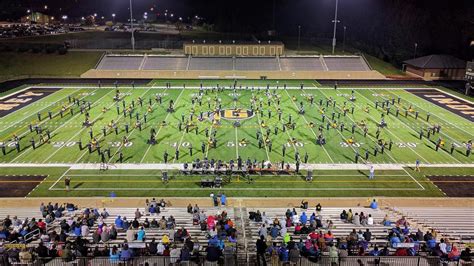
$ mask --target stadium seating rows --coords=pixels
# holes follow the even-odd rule
[[[97,67],[98,70],[207,70],[236,71],[369,71],[370,68],[364,59],[359,56],[347,56],[301,57],[239,57],[235,58],[227,57],[198,57],[135,55],[131,56],[115,55],[107,55],[102,58]]]

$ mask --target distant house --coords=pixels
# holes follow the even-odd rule
[[[449,55],[431,55],[404,61],[404,69],[407,73],[415,76],[420,77],[426,80],[460,80],[464,79],[466,70],[466,61],[457,58]]]

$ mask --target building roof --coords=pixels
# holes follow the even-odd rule
[[[433,69],[466,69],[466,61],[457,58],[449,55],[430,55],[413,59],[404,61],[405,64],[420,68]]]

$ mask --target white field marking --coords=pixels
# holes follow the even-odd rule
[[[452,125],[454,128],[459,129],[462,131],[463,131],[469,135],[469,139],[470,138],[473,136],[472,133],[465,130],[461,127],[459,127],[453,123],[437,115],[436,112],[434,112],[430,114],[438,118],[448,124]],[[465,119],[465,118],[460,116],[432,103],[422,98],[415,95],[413,95],[425,101],[431,105],[429,106],[434,106],[457,116],[463,119]],[[417,107],[419,107],[420,106],[410,102],[412,104]],[[435,89],[443,93],[445,93],[444,92],[437,89]],[[461,99],[453,95],[450,95],[459,99]],[[425,120],[421,119],[423,122],[427,123]],[[447,134],[443,134],[446,135],[447,137]],[[450,139],[454,140],[453,138]],[[472,103],[470,104],[474,104],[474,103]],[[441,132],[442,134],[444,133],[442,132]]]
[[[34,187],[36,188],[34,188],[23,198],[26,198],[40,186],[49,176],[50,175],[46,175],[46,176],[41,182],[37,184],[38,185]]]
[[[176,148],[179,150],[180,149],[183,142],[184,137],[186,133],[185,129],[184,131],[183,129],[182,135],[180,139]],[[193,110],[195,106],[197,101],[194,101],[194,105],[193,103],[192,108]],[[172,162],[174,163],[176,161],[176,157],[175,155]],[[195,147],[192,147],[192,144],[190,144],[192,149],[193,148]],[[189,132],[188,133],[189,135]]]
[[[292,140],[292,137],[289,132],[289,129],[288,129],[286,130],[285,131],[285,132],[289,138],[289,140]],[[292,143],[293,149],[294,147],[295,155],[297,151],[298,153],[298,151],[294,143]],[[275,110],[275,114],[276,112],[278,108],[278,107],[274,101],[272,100],[274,99],[271,99],[276,109]],[[286,144],[285,142],[284,145]]]
[[[444,151],[452,158],[458,163],[463,163],[457,159],[453,156],[447,151],[443,149],[440,149]],[[399,118],[397,118],[400,122],[404,124],[405,126],[411,130],[416,133],[416,131],[410,127],[404,122]],[[454,140],[446,134],[445,134],[442,132],[440,133],[446,136],[452,140]],[[424,124],[428,124],[429,126],[429,123],[428,123],[422,119],[420,119]],[[418,154],[424,161],[425,159]],[[428,139],[429,143],[430,142],[432,141]],[[363,97],[367,99],[364,95]],[[384,97],[381,98],[385,99]]]
[[[121,151],[124,146],[123,143],[122,143],[117,150],[116,150],[108,161],[109,164],[115,156],[119,151]],[[127,136],[127,139],[129,139],[132,134],[136,129],[136,127],[133,127],[133,128]],[[152,108],[156,105],[157,101],[154,101],[154,102],[151,107]],[[149,113],[148,110],[144,113],[147,114]],[[162,92],[165,93],[167,89],[166,89]]]
[[[263,130],[261,126],[261,121],[259,115],[260,114],[255,114],[256,118],[257,117],[259,125],[259,128],[261,133],[262,139],[264,135]],[[263,143],[266,153],[268,162],[269,161],[271,161],[270,158],[269,153],[267,147],[267,146],[264,141]],[[254,97],[254,93],[252,91],[252,98]]]
[[[157,175],[155,174],[70,174],[67,176],[74,177],[157,177]],[[350,174],[352,175],[334,174],[318,174],[316,175],[319,179],[319,177],[365,177],[365,175],[356,175]],[[408,177],[410,176],[404,175],[397,175],[393,174],[395,175],[377,175],[377,177]],[[255,176],[262,177],[275,177],[275,175],[264,174],[262,175],[255,174]],[[173,174],[174,177],[189,177],[190,175],[177,174],[177,175]],[[196,174],[197,177],[201,174]],[[293,176],[288,175],[288,177],[292,177]]]
[[[185,188],[181,187],[173,188],[154,188],[150,187],[144,188],[119,188],[113,187],[115,188],[74,188],[75,191],[153,191],[164,191],[164,190],[168,191],[173,190],[186,191],[209,190],[216,190],[213,188]],[[371,191],[375,190],[388,191],[408,191],[406,190],[415,191],[420,191],[425,190],[420,188],[343,188],[339,187],[333,188],[309,188],[291,188],[292,191],[296,190],[299,191],[330,191],[334,190],[343,191]],[[262,191],[260,190],[269,191],[287,191],[290,189],[286,188],[263,187],[261,188],[227,188],[225,187],[218,190],[239,191]],[[52,188],[51,190],[65,190],[58,188]]]
[[[146,157],[148,153],[151,148],[152,144],[151,146],[150,144],[140,161],[140,164],[143,163],[143,162]],[[183,88],[180,93],[176,99],[175,104],[176,107],[178,102],[184,90]],[[157,132],[155,137],[157,138],[163,127],[164,126],[160,126],[160,127]],[[164,120],[166,122],[171,113],[169,111]]]
[[[324,146],[325,145],[320,145],[323,149],[328,157],[331,161],[333,164],[334,162],[334,161]],[[291,97],[287,90],[285,90],[286,93],[290,100],[294,105],[297,109],[298,107]],[[317,136],[313,129],[310,126],[310,130],[313,134],[316,139]],[[309,124],[305,116],[306,115],[302,115],[303,118],[306,124]],[[313,82],[313,86],[318,87],[314,84]],[[353,147],[352,149],[354,149]]]
[[[49,122],[51,121],[47,118],[45,118],[37,124],[39,126],[47,122]],[[29,130],[28,130],[23,133],[17,136],[21,139],[21,138],[29,133]],[[81,100],[90,95],[86,95],[82,97],[77,100]],[[74,105],[74,103],[72,103],[68,105],[68,108]],[[68,123],[69,120],[64,123],[64,124]],[[7,129],[12,126],[14,125],[12,125],[7,128]],[[3,133],[6,129],[2,131]],[[27,117],[31,117],[31,114],[30,116]],[[72,118],[73,117],[69,118],[72,119]],[[22,121],[25,119],[21,120]],[[59,122],[54,122],[57,123]]]
[[[89,151],[84,151],[80,157],[74,162],[78,163],[88,152]],[[107,136],[102,134],[104,133],[100,133],[98,138],[97,140],[99,143],[101,139],[106,137]],[[143,97],[152,89],[150,88],[140,95],[139,98]],[[117,119],[116,122],[120,121],[124,116],[123,112],[122,112]],[[76,137],[80,132],[79,132],[68,141],[70,141]],[[114,104],[115,106],[115,103],[111,103],[113,104],[108,107],[111,108]],[[98,115],[100,116],[104,113],[102,113]]]
[[[72,170],[100,170],[100,163],[80,163],[82,164],[67,163],[0,163],[0,167],[11,167],[16,168],[35,167],[39,168],[50,167],[68,167]],[[149,164],[140,164],[133,162],[134,163],[114,165],[114,169],[121,170],[182,170],[182,164],[159,164],[155,163]],[[306,164],[301,167],[302,170],[367,170],[367,164],[352,164],[346,163],[340,164]],[[374,163],[374,167],[379,170],[400,170],[404,167],[415,167],[415,163],[397,164],[380,164]],[[422,167],[429,168],[474,168],[474,163],[467,164],[427,164]]]
[[[69,96],[73,95],[76,92],[72,92],[61,98],[56,101],[49,103],[51,104],[46,104],[46,106],[38,111],[36,112],[40,112],[51,106],[56,105],[56,104]],[[34,114],[30,114],[32,115],[27,116],[22,119],[18,120],[13,123],[9,123],[11,124],[5,128],[2,129],[1,133],[5,132],[8,129],[16,125],[21,122],[25,121],[26,119],[31,117],[35,115]],[[16,112],[21,110],[22,108],[18,110],[7,115],[3,117],[2,118],[2,119],[6,118],[11,115],[15,114]],[[44,100],[47,98],[54,95],[56,93],[53,93],[39,100],[40,101]],[[45,119],[38,124],[40,125],[45,121],[51,121],[49,120]],[[30,106],[32,105],[30,103],[30,105],[26,105],[25,107]],[[80,100],[85,97],[87,96],[87,95],[79,99]],[[69,107],[74,104],[71,104],[67,107]],[[58,92],[60,91],[59,89]]]
[[[65,145],[64,145],[62,146],[61,146],[49,155],[43,162],[44,163],[54,156],[54,155],[62,149]],[[70,142],[78,135],[86,129],[84,128],[79,130],[78,130],[76,134],[75,134],[64,143],[66,143]],[[96,107],[96,103],[99,104],[102,99],[103,98],[105,97],[110,93],[114,91],[112,89],[111,91],[107,93],[96,101],[93,105]],[[105,113],[100,113],[93,121],[93,122],[95,121]],[[55,131],[60,128],[67,124],[68,123],[64,123],[64,124],[57,128]],[[80,114],[79,112],[75,115],[79,115]],[[111,106],[115,104],[110,105]],[[92,110],[92,105],[91,108]]]
[[[61,128],[67,125],[74,119],[80,115],[80,112],[78,112],[73,116],[69,119],[69,120],[62,124],[51,132],[49,133],[51,134],[55,133],[57,131]],[[19,158],[26,154],[26,150],[27,151],[33,148],[31,146],[29,147],[17,156],[10,161],[12,163],[16,161]],[[99,104],[100,100],[109,94],[111,92],[107,93],[92,104],[91,107],[91,109],[93,105],[94,107]]]
[[[236,158],[240,157],[239,156],[239,150],[238,145],[239,147],[238,143],[239,145],[238,140],[238,132],[237,127],[233,127],[235,128],[235,140],[236,154]]]
[[[369,88],[361,87],[354,88],[359,90],[388,90],[386,89],[394,90],[417,89],[429,89],[429,87],[412,87],[408,88],[396,87],[384,86],[386,87],[371,87]],[[87,85],[87,84],[79,86],[75,85],[64,84],[60,86],[63,88],[80,88],[89,89],[96,88],[98,85]],[[146,89],[150,88],[159,89],[165,89],[167,86],[157,86],[153,85],[151,86],[136,86],[133,88],[137,90],[142,89]],[[318,87],[313,83],[314,88],[306,89],[307,90],[313,90],[317,88],[319,90],[334,90],[334,87]],[[38,85],[33,88],[56,88],[59,86],[45,85]],[[168,89],[176,90],[184,89],[182,85],[178,86],[172,86]],[[295,90],[300,90],[300,86],[287,86],[286,89]],[[115,86],[106,86],[102,85],[101,88],[104,89],[115,89]],[[186,89],[200,89],[200,86],[186,86]],[[117,88],[124,89],[132,89],[132,86],[121,86],[121,85]],[[338,88],[338,90],[348,90],[355,89],[348,87]],[[276,88],[276,86],[271,86],[268,88],[272,89]],[[225,90],[232,90],[226,86]],[[282,86],[280,84],[279,89],[282,89]],[[212,87],[211,85],[207,87]]]
[[[2,100],[9,97],[20,93],[31,88],[31,86],[28,86],[24,88],[17,91],[11,93],[7,95],[0,97],[0,100]]]
[[[403,169],[407,174],[407,175],[411,177],[411,179],[417,183],[424,191],[425,189],[422,184],[417,181],[404,167]]]
[[[48,190],[65,190],[63,189],[56,189],[53,187],[57,185],[56,184],[60,182],[60,181],[70,170],[70,168],[69,168],[50,186]]]
[[[427,160],[413,149],[414,148],[408,147],[411,150],[422,159],[426,162],[429,163],[429,161]],[[416,131],[407,125],[399,118],[397,118],[398,121],[402,123],[405,127],[413,131],[415,131],[415,133],[417,133]],[[393,136],[401,142],[403,142],[397,135],[391,132],[391,130],[387,130],[388,133]],[[370,103],[373,102],[369,99],[364,95],[356,91],[357,93],[363,97]],[[370,116],[373,118],[371,114]]]
[[[385,153],[391,158],[393,162],[398,163],[399,163],[389,152]],[[375,139],[369,134],[367,136],[375,143],[377,142],[373,140]],[[353,123],[358,124],[349,116],[347,116]],[[327,98],[328,98],[326,94],[323,93],[325,92],[320,92]],[[359,128],[361,127],[359,126],[358,126]],[[362,160],[364,161],[363,158]]]

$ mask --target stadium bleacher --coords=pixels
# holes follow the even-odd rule
[[[312,208],[305,210],[296,207],[298,217],[304,211],[309,218],[313,212],[321,216],[323,221],[330,220],[334,224],[330,230],[336,238],[343,239],[350,235],[353,229],[364,232],[368,228],[372,235],[367,252],[377,246],[381,247],[389,246],[391,254],[395,253],[397,249],[390,246],[390,242],[387,237],[394,227],[394,222],[406,215],[407,220],[410,224],[410,232],[414,233],[419,226],[428,226],[439,232],[437,241],[442,237],[457,245],[461,249],[461,243],[469,243],[473,239],[457,238],[458,232],[470,236],[474,235],[473,216],[469,208],[410,208],[406,207],[394,209],[383,208],[375,209],[360,207],[351,207],[353,214],[363,212],[366,216],[371,215],[374,220],[374,225],[358,226],[340,219],[340,213],[351,208],[334,207],[323,207],[319,213]],[[207,230],[202,230],[199,224],[193,223],[193,214],[189,213],[186,208],[178,207],[170,207],[162,208],[160,214],[153,214],[145,213],[143,208],[139,208],[139,212],[143,214],[138,220],[141,225],[147,218],[150,223],[154,219],[159,220],[162,216],[166,218],[173,216],[175,220],[175,229],[145,228],[146,236],[145,241],[132,240],[127,241],[128,235],[125,229],[118,230],[117,238],[106,243],[100,241],[94,245],[92,233],[98,228],[98,222],[108,225],[115,224],[115,220],[118,216],[127,217],[130,222],[135,218],[137,208],[107,208],[109,216],[102,220],[96,220],[93,225],[89,227],[89,234],[83,237],[87,242],[88,250],[91,255],[96,248],[102,250],[112,246],[122,247],[126,244],[135,250],[136,254],[148,254],[146,244],[155,239],[158,243],[164,235],[169,235],[181,228],[185,228],[194,242],[199,244],[203,256],[210,242]],[[284,221],[287,208],[244,208],[222,207],[207,207],[202,209],[206,216],[212,216],[219,215],[224,209],[238,231],[237,245],[233,249],[236,256],[241,255],[244,263],[255,262],[256,243],[262,223],[266,223],[269,229],[275,218]],[[429,257],[425,255],[412,257],[380,257],[386,265],[438,265],[440,257]],[[22,220],[33,217],[42,218],[39,208],[0,208],[0,223],[8,216],[16,216]],[[48,225],[47,232],[60,231],[61,225],[60,220],[72,221],[81,219],[85,208],[75,211],[64,211],[64,215]],[[159,265],[169,264],[171,257],[143,257],[134,259],[134,265],[141,265],[147,261]],[[348,257],[344,261],[340,261],[338,265],[353,265],[359,260],[369,264],[374,263],[370,256],[365,255],[361,257]],[[295,226],[285,228],[297,244],[301,240],[306,241],[308,234],[295,234]],[[86,259],[89,265],[109,265],[109,258],[99,257]],[[262,213],[263,221],[256,222],[250,219],[248,213],[258,211]],[[323,266],[331,262],[328,251],[323,250],[320,259]],[[28,243],[28,247],[36,247],[43,239],[38,235]],[[301,257],[299,263],[303,265],[312,263],[310,257]],[[282,246],[284,241],[282,235],[270,241]],[[60,257],[51,261],[52,265],[63,265],[64,261]],[[380,224],[385,217],[392,221],[391,226]],[[238,260],[233,256],[228,265],[236,264]],[[174,242],[180,250],[185,244],[181,242]],[[68,237],[68,241],[75,241],[76,237],[72,234]],[[322,228],[316,230],[325,233],[330,229]],[[456,265],[457,261],[451,261],[452,265]],[[0,243],[5,241],[0,239]],[[0,255],[0,264],[2,259]]]
[[[103,58],[100,62],[97,67],[97,69],[106,70],[138,70],[143,62],[144,56],[116,56],[108,55],[103,57]]]
[[[365,62],[362,57],[357,56],[351,57],[333,57],[325,56],[324,59],[326,65],[328,69],[328,71],[368,71],[370,70],[368,66]]]
[[[281,58],[280,59],[281,69],[284,71],[323,71],[325,70],[322,63],[320,58],[318,57],[283,57]]]
[[[312,57],[283,57],[279,58],[275,57],[201,57],[168,56],[148,55],[105,55],[101,60],[97,66],[97,70],[191,70],[254,71],[370,71],[370,68],[364,59],[359,56],[340,56],[334,57],[330,56]]]
[[[150,55],[146,56],[145,60],[142,66],[142,70],[186,70],[188,59],[187,57],[174,57],[154,56]]]
[[[224,58],[214,57],[192,57],[190,61],[189,68],[188,70],[233,70],[233,58],[228,57]]]

